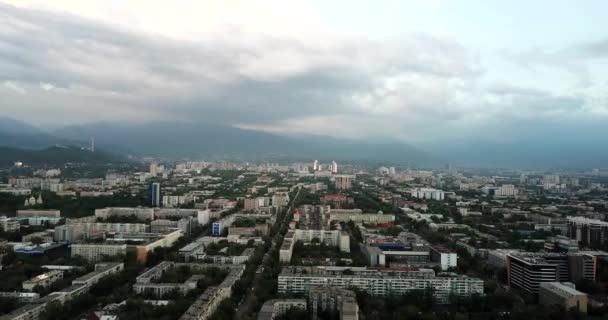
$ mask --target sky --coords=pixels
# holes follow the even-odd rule
[[[10,117],[47,127],[107,121],[133,122],[174,121],[222,124],[283,134],[316,134],[359,139],[398,139],[420,145],[479,139],[514,142],[529,139],[582,139],[608,136],[608,26],[606,1],[562,1],[420,0],[244,1],[70,0],[0,0],[0,117]]]

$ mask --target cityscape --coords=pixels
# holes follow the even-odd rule
[[[307,163],[240,163],[229,161],[150,161],[121,165],[103,165],[107,172],[100,177],[92,177],[94,166],[82,163],[53,168],[35,168],[19,162],[1,171],[6,181],[0,185],[2,253],[2,319],[380,319],[384,317],[410,319],[493,319],[602,317],[606,311],[606,286],[608,282],[608,223],[605,218],[608,171],[598,169],[576,172],[542,172],[503,170],[480,173],[447,165],[439,169],[425,170],[388,166],[372,167],[314,160]]]
[[[104,0],[0,0],[0,320],[608,320],[608,26],[606,1],[392,0],[365,1],[351,0],[184,0],[176,1]]]

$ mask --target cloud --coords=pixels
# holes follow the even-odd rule
[[[4,83],[3,83],[5,87],[21,95],[23,95],[27,94],[27,92],[23,87],[19,86],[16,82],[12,81],[4,81]]]
[[[500,80],[489,85],[485,79],[492,70],[485,65],[478,52],[451,38],[419,33],[403,34],[381,39],[342,34],[325,28],[305,2],[289,3],[272,1],[263,5],[253,5],[248,1],[207,2],[187,1],[181,6],[167,6],[163,1],[123,1],[121,6],[109,8],[102,1],[52,1],[20,1],[17,6],[0,3],[0,79],[8,90],[31,94],[4,99],[3,105],[17,107],[20,117],[59,124],[108,120],[132,121],[169,120],[219,123],[280,133],[314,133],[345,137],[394,137],[410,141],[422,141],[473,136],[483,130],[497,134],[495,127],[505,128],[521,122],[536,123],[550,122],[601,113],[602,107],[590,106],[586,92],[556,93],[544,88],[515,85]],[[577,78],[595,81],[580,61],[559,66],[565,55],[538,50],[502,56],[532,71],[549,65],[564,68]]]

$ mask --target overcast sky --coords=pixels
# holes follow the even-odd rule
[[[355,138],[390,137],[421,143],[482,137],[489,139],[520,139],[530,135],[553,137],[556,132],[578,135],[608,135],[608,1],[458,1],[426,0],[364,1],[342,0],[296,1],[258,1],[52,0],[0,0],[0,114],[47,127],[101,121],[145,121],[166,120],[212,122],[282,133],[312,133]]]

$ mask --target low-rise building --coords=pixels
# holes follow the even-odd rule
[[[457,261],[458,257],[456,253],[451,251],[445,246],[430,246],[430,257],[431,261],[438,263],[443,271],[445,271],[451,268],[457,268]]]
[[[79,256],[88,261],[100,261],[106,257],[111,257],[120,255],[125,256],[127,252],[127,244],[107,244],[104,243],[100,244],[71,244],[71,257]]]
[[[54,270],[39,275],[23,282],[22,285],[23,290],[29,291],[33,291],[34,287],[39,286],[44,287],[48,287],[58,280],[63,279],[63,272],[61,271]]]
[[[288,310],[294,309],[307,310],[307,301],[304,299],[272,299],[274,300],[269,300],[264,303],[258,315],[258,320],[273,320],[280,316],[285,314]]]
[[[340,320],[358,320],[358,306],[355,293],[353,291],[345,289],[329,287],[312,287],[309,291],[309,302],[313,320],[318,320],[320,312],[327,312],[331,314],[337,313]]]
[[[469,296],[473,294],[483,294],[483,280],[469,277],[452,275],[436,276],[432,269],[405,268],[399,269],[395,268],[373,269],[362,267],[299,267],[290,266],[284,267],[278,278],[278,293],[307,293],[314,286],[331,287],[347,289],[353,287],[364,290],[373,295],[401,294],[412,291],[432,289],[434,297],[438,303],[447,303],[450,295]]]
[[[573,308],[577,311],[583,313],[587,314],[587,307],[588,299],[586,294],[575,289],[575,285],[572,283],[550,282],[544,282],[540,284],[539,299],[539,303],[547,306],[554,305],[558,305],[562,307],[566,310]]]

